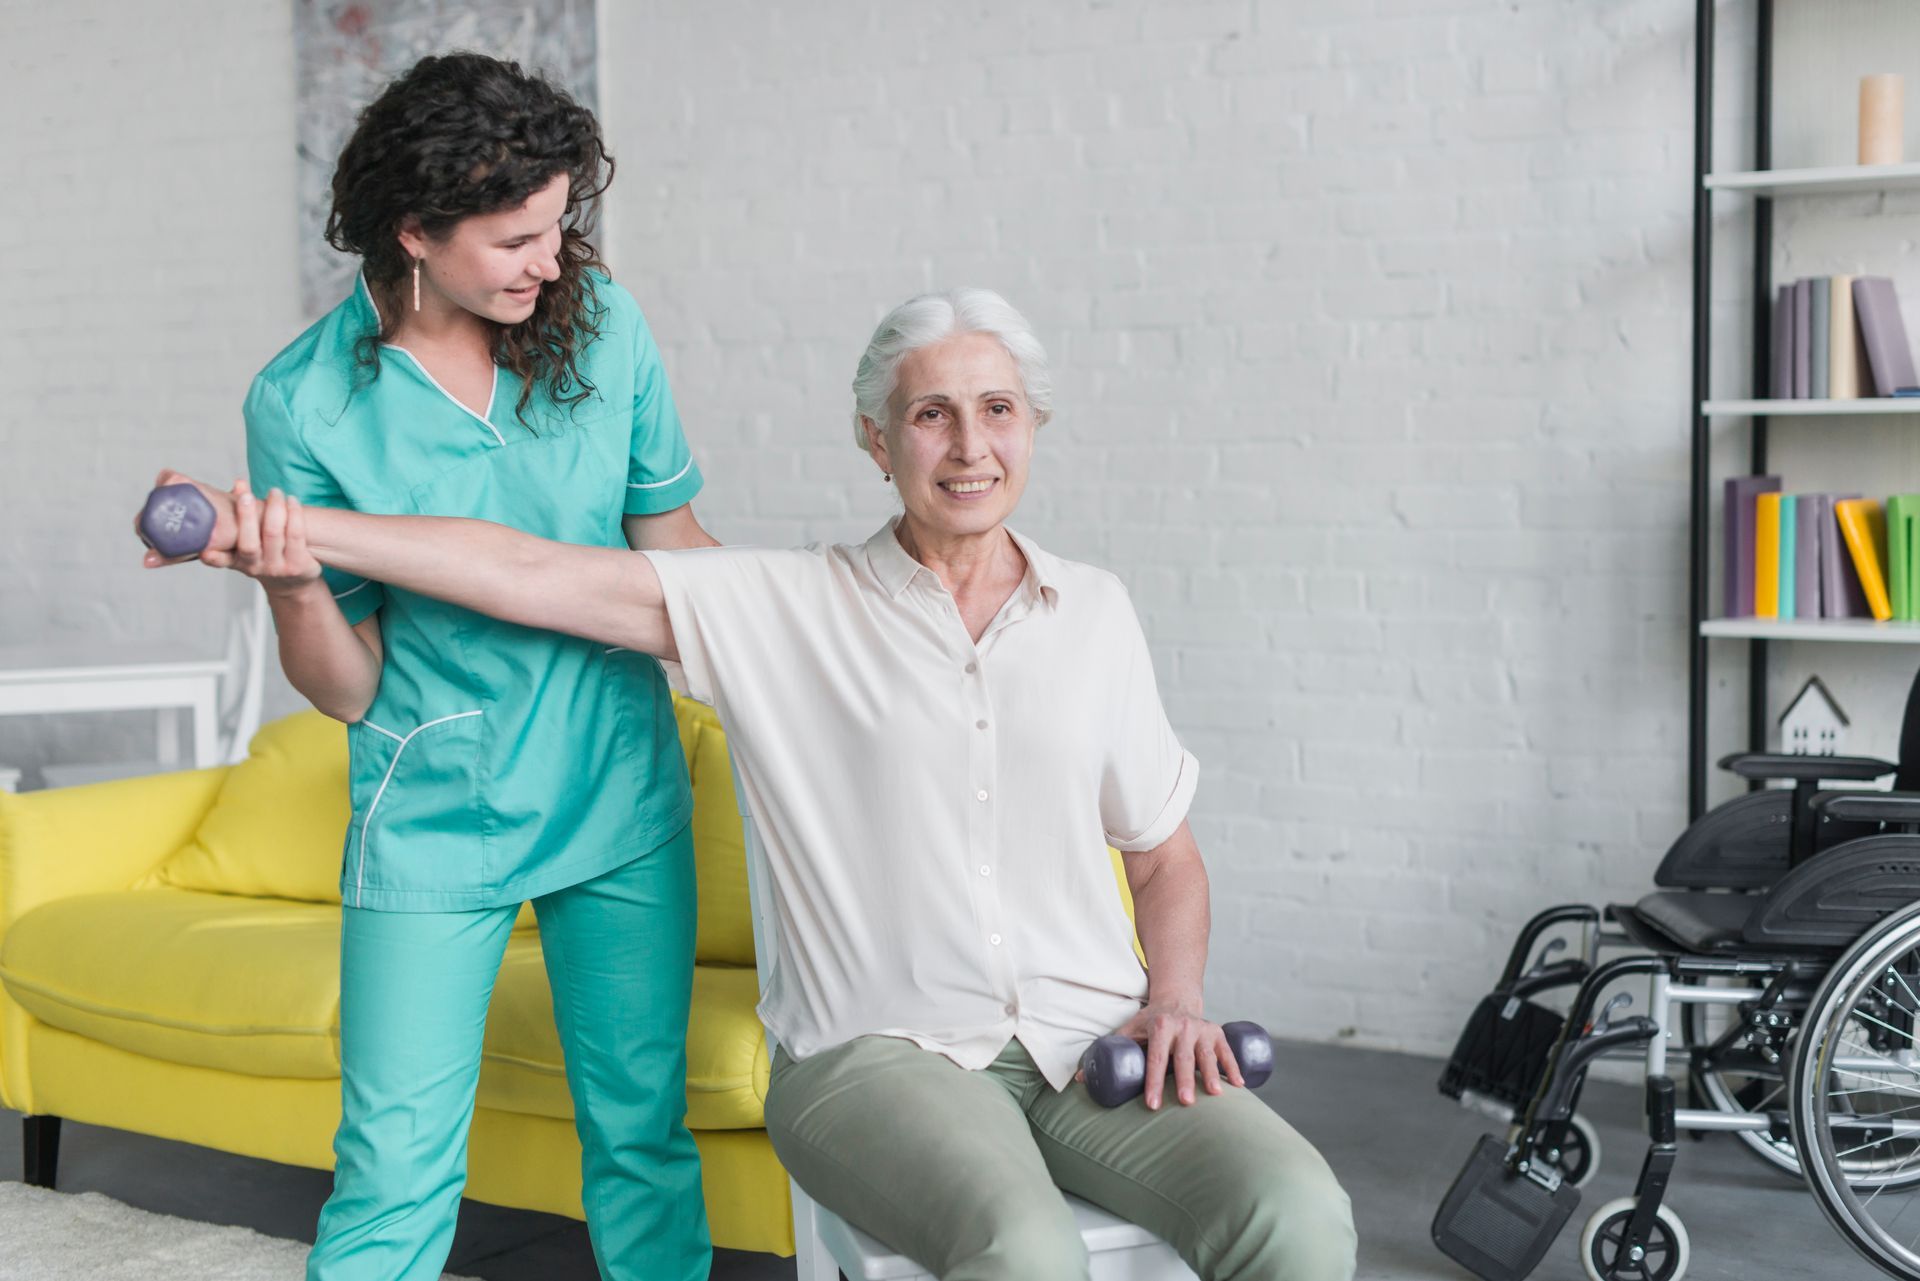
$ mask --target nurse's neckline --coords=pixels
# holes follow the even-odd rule
[[[497,363],[490,363],[492,371],[488,398],[484,411],[479,411],[457,397],[438,381],[414,352],[399,344],[379,341],[378,346],[403,354],[426,381],[451,403],[486,427],[498,444],[504,445],[504,439],[490,419],[498,398],[501,369]],[[356,294],[371,314],[376,335],[381,324],[378,308],[365,275],[356,272]]]

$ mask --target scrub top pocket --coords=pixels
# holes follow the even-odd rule
[[[484,863],[485,824],[475,825],[472,817],[482,802],[483,712],[475,710],[451,714],[403,731],[366,720],[349,726],[354,824],[350,832],[342,883],[343,902],[358,907],[363,890],[431,891],[454,886],[480,887]]]

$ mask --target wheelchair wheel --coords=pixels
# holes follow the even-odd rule
[[[1625,1247],[1626,1228],[1637,1203],[1631,1195],[1604,1204],[1587,1221],[1580,1237],[1580,1258],[1586,1276],[1592,1281],[1681,1281],[1690,1260],[1690,1242],[1686,1229],[1676,1214],[1666,1205],[1659,1206],[1641,1258],[1633,1259]]]
[[[1914,1209],[1913,1174],[1920,1169],[1920,1039],[1920,903],[1875,925],[1843,955],[1824,979],[1794,1048],[1789,1078],[1791,1126],[1799,1158],[1817,1203],[1834,1227],[1862,1254],[1892,1276],[1920,1281],[1920,1225],[1899,1220]]]
[[[1697,1070],[1693,1076],[1705,1100],[1717,1111],[1734,1114],[1782,1108],[1786,1105],[1787,1087],[1784,1061],[1775,1067],[1750,1056],[1727,1056]],[[1691,1048],[1711,1045],[1727,1030],[1736,1014],[1730,1007],[1687,1004],[1680,1008],[1685,1043]],[[1732,1132],[1741,1145],[1767,1164],[1797,1179],[1801,1175],[1799,1162],[1790,1138],[1777,1139],[1767,1132],[1742,1130]]]
[[[1565,1181],[1577,1187],[1586,1187],[1598,1171],[1602,1149],[1596,1128],[1583,1116],[1575,1112],[1569,1119],[1549,1157]]]

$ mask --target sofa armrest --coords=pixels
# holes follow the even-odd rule
[[[0,934],[14,920],[41,904],[76,895],[130,888],[191,839],[216,796],[229,768],[222,766],[20,794],[0,794]]]

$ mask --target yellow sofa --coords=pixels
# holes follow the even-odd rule
[[[40,1176],[50,1180],[58,1117],[299,1165],[330,1169],[338,1113],[338,864],[348,813],[344,727],[308,711],[263,727],[244,764],[0,798],[0,1103],[27,1114],[29,1159],[41,1149]],[[725,1248],[792,1254],[793,1238],[787,1183],[762,1126],[769,1067],[760,1026],[741,833],[723,732],[709,708],[682,699],[675,710],[694,785],[699,888],[698,962],[689,1032],[688,1122],[699,1145],[713,1242]],[[489,1202],[581,1217],[579,1154],[536,929],[526,911],[510,943],[491,1006],[470,1147],[469,1196]]]

